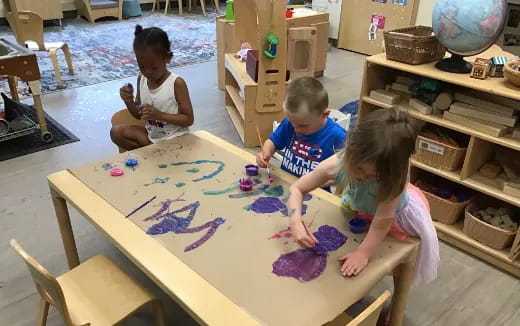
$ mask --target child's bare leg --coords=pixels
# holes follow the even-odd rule
[[[148,137],[147,131],[144,126],[128,125],[116,125],[111,128],[110,135],[113,142],[121,148],[127,150],[131,150],[145,146],[150,145],[151,143]]]

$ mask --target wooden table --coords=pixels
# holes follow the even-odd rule
[[[105,200],[87,186],[69,171],[65,170],[48,176],[48,180],[69,267],[73,268],[80,263],[67,206],[67,202],[89,221],[172,298],[177,302],[199,323],[211,325],[259,325],[261,317],[248,313],[241,302],[235,302],[191,268],[154,238],[148,235]],[[401,325],[410,288],[418,245],[418,241],[414,240],[404,242],[388,239],[382,245],[391,244],[384,257],[380,257],[376,263],[370,264],[364,272],[354,279],[346,279],[351,290],[359,294],[350,298],[348,302],[343,302],[343,308],[337,310],[338,314],[364,296],[384,277],[392,270],[399,271],[394,278],[396,285],[393,302],[391,325]],[[200,131],[193,134],[195,138],[204,140],[219,148],[229,152],[231,159],[253,162],[254,156],[204,131]],[[312,193],[320,199],[333,205],[340,205],[339,198],[320,189]],[[294,177],[276,169],[273,174],[285,182],[292,182]],[[300,308],[297,301],[285,303],[284,308]],[[273,276],[272,280],[281,280]],[[317,279],[304,285],[320,280]],[[297,285],[302,283],[292,282]]]

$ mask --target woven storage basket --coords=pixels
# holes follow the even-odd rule
[[[444,57],[446,49],[433,34],[432,28],[424,26],[416,26],[406,28],[398,29],[391,31],[384,31],[385,50],[387,59],[406,63],[416,65],[438,60]]]
[[[496,227],[478,219],[474,214],[480,209],[485,207],[484,205],[478,206],[482,204],[477,204],[476,200],[467,206],[465,213],[463,232],[470,237],[486,245],[495,249],[503,249],[509,247],[512,243],[517,232],[504,230],[498,227]]]
[[[455,170],[461,167],[466,153],[467,148],[460,148],[448,145],[426,137],[418,135],[416,141],[416,150],[413,158],[422,162],[430,166],[447,170]]]
[[[435,195],[435,194],[424,191],[423,192],[428,201],[430,205],[430,212],[432,219],[440,222],[446,224],[453,224],[457,222],[463,214],[465,207],[469,204],[470,200],[463,202],[459,203],[453,202]]]
[[[513,61],[515,62],[510,62],[505,64],[504,67],[504,75],[508,81],[509,81],[515,85],[515,86],[520,87],[520,71],[518,70],[520,66],[520,61]]]

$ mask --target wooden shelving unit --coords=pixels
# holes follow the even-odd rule
[[[458,183],[479,192],[516,206],[520,208],[520,198],[504,193],[495,181],[484,178],[477,174],[478,170],[486,160],[493,147],[498,145],[520,151],[520,141],[512,138],[507,135],[503,137],[494,137],[458,123],[443,119],[442,116],[426,115],[409,108],[407,102],[402,102],[395,105],[389,105],[373,99],[369,97],[370,91],[376,89],[383,89],[394,81],[396,75],[411,74],[421,77],[426,77],[439,80],[456,86],[479,91],[515,100],[520,100],[520,90],[502,78],[490,78],[483,80],[476,80],[471,78],[466,74],[451,74],[436,69],[433,63],[415,66],[387,60],[384,53],[367,58],[365,67],[359,112],[359,119],[363,119],[366,114],[377,108],[388,108],[396,106],[408,111],[411,116],[421,121],[457,131],[468,136],[470,140],[467,153],[462,168],[455,171],[447,171],[433,167],[416,160],[411,159],[411,166],[418,169]],[[504,250],[497,250],[487,246],[469,237],[462,232],[463,220],[453,225],[448,225],[438,222],[434,222],[439,238],[520,278],[520,230],[517,234],[512,247]],[[478,57],[490,57],[496,55],[505,55],[510,57],[510,54],[502,52],[499,48],[493,47]],[[472,57],[467,60],[472,61]]]

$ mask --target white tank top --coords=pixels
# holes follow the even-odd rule
[[[153,90],[149,89],[146,76],[140,75],[140,83],[139,87],[140,95],[140,101],[142,105],[147,104],[152,105],[161,112],[172,114],[178,114],[178,104],[175,98],[174,91],[174,83],[178,76],[171,71],[169,77],[157,88]],[[184,127],[173,124],[155,120],[147,120],[145,127],[147,128],[149,138],[152,143],[156,143],[161,141],[168,140],[180,136],[189,132],[188,127]]]

